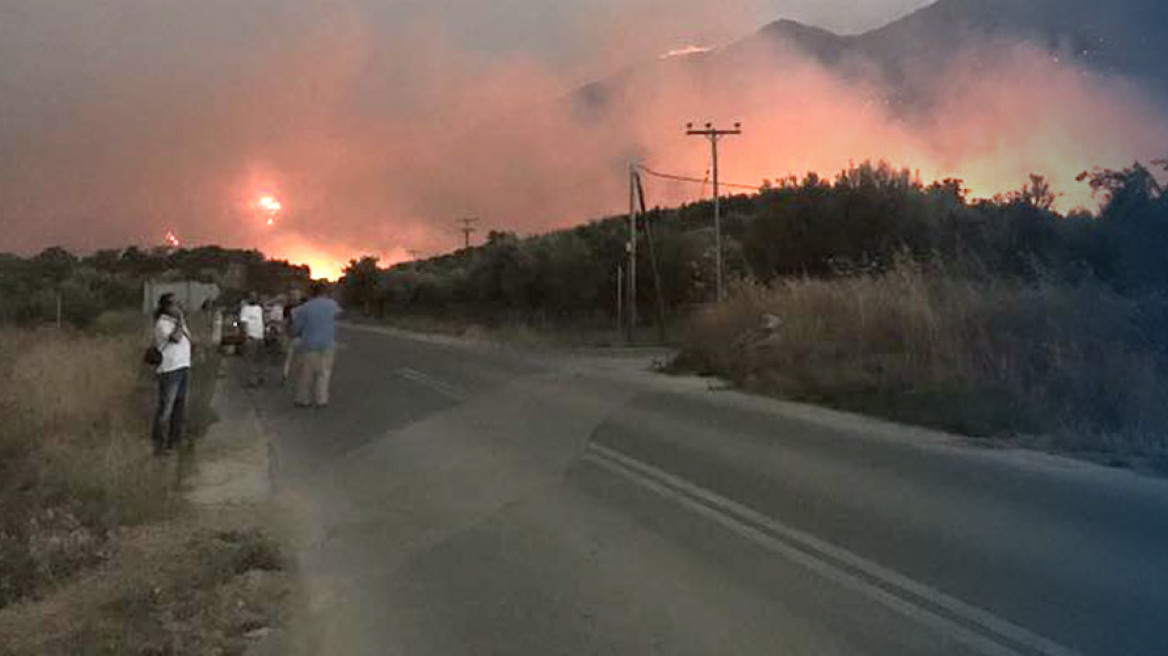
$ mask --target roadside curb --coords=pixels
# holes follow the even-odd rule
[[[271,530],[281,544],[286,544],[276,509],[277,502],[271,475],[271,445],[269,437],[250,398],[243,392],[234,387],[234,378],[230,373],[231,363],[223,361],[212,397],[211,406],[218,419],[198,442],[191,472],[183,484],[183,495],[199,512],[220,516],[225,514],[238,516],[238,521]],[[245,652],[245,656],[274,656],[286,653],[286,628],[281,625],[257,629],[251,643]],[[295,568],[291,567],[285,572],[295,589],[297,576]]]
[[[218,418],[199,442],[194,470],[185,484],[186,498],[197,506],[250,505],[266,503],[272,499],[270,469],[269,440],[250,401],[242,394],[225,393],[224,385],[230,377],[218,378],[211,405]]]

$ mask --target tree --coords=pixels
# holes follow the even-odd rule
[[[33,258],[30,263],[36,276],[40,277],[50,284],[55,286],[60,284],[67,279],[78,262],[78,258],[62,247],[54,246],[45,249]]]
[[[1052,212],[1059,195],[1054,192],[1051,186],[1044,176],[1032,173],[1029,177],[1029,181],[1021,190],[1008,194],[1008,199],[1013,202],[1023,203],[1041,211]]]
[[[379,258],[372,256],[364,256],[357,260],[350,260],[349,264],[344,268],[340,283],[343,291],[343,299],[346,304],[360,306],[366,315],[372,314],[372,305],[378,301],[380,284],[381,272],[378,267]]]
[[[1093,190],[1104,195],[1105,203],[1100,216],[1111,257],[1109,269],[1114,282],[1121,290],[1131,293],[1168,292],[1168,197],[1149,169],[1138,163],[1129,168],[1120,171],[1102,170],[1081,174],[1079,179],[1088,181]]]

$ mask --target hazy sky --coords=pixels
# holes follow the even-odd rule
[[[844,31],[867,29],[926,3],[919,0],[57,0],[0,0],[0,251],[31,252],[55,243],[82,250],[135,243],[154,244],[170,229],[187,242],[258,246],[277,254],[320,261],[347,249],[399,254],[408,248],[443,249],[446,227],[427,226],[426,209],[377,194],[377,175],[397,175],[417,157],[394,147],[428,130],[431,138],[478,115],[554,98],[580,83],[681,45],[716,44],[740,38],[774,19],[789,17]],[[280,230],[260,231],[245,207],[252,195],[271,192],[286,195],[287,215]],[[376,224],[376,235],[358,233],[352,226]],[[320,219],[326,208],[336,219]]]

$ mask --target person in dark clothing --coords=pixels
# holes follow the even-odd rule
[[[162,353],[162,359],[155,371],[158,384],[158,403],[153,422],[152,437],[153,448],[156,455],[167,454],[180,444],[184,436],[187,396],[190,377],[192,342],[181,305],[170,292],[160,298],[156,312],[153,333],[153,345]]]

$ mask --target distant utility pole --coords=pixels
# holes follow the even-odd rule
[[[712,152],[712,166],[714,210],[716,261],[716,278],[717,298],[718,302],[723,301],[725,293],[723,279],[723,251],[721,234],[720,213],[719,172],[718,143],[722,137],[742,134],[740,123],[736,122],[733,129],[717,129],[710,123],[706,123],[703,129],[695,129],[692,123],[687,123],[687,136],[701,136],[710,140]]]
[[[460,230],[464,235],[464,247],[469,249],[471,236],[476,230],[474,224],[478,222],[478,218],[469,217],[467,218],[461,218],[456,221],[461,224]]]

